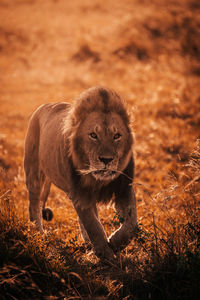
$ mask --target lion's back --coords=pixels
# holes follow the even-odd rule
[[[32,118],[38,118],[42,120],[42,119],[55,117],[55,118],[59,119],[61,117],[59,116],[63,114],[67,115],[67,113],[71,107],[71,104],[66,102],[59,102],[55,103],[51,102],[53,103],[42,104],[44,105],[39,106],[35,112],[33,113]]]

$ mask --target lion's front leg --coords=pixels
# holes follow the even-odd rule
[[[135,230],[137,222],[136,200],[135,194],[132,188],[129,194],[129,199],[118,198],[115,205],[116,209],[122,219],[123,219],[123,223],[119,229],[118,229],[110,236],[109,241],[111,246],[114,251],[115,252],[116,252],[123,249],[127,246],[134,236],[135,234]]]
[[[81,233],[83,238],[86,243],[90,243],[90,241],[87,231],[86,231],[80,218],[79,217],[79,222]],[[94,205],[94,212],[98,220],[98,211],[96,205]]]
[[[85,209],[83,209],[79,206],[74,205],[81,222],[90,240],[93,245],[95,252],[95,253],[98,257],[102,259],[113,260],[114,258],[114,253],[109,244],[107,240],[106,234],[102,225],[98,219],[96,215],[95,208],[93,207]]]

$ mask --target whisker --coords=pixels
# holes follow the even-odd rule
[[[100,170],[90,165],[87,165],[91,168],[87,169],[82,169],[78,170],[80,174],[85,175],[89,174],[95,171],[96,171]]]
[[[91,169],[93,170],[89,169],[85,169],[87,170],[81,169],[83,170],[78,170],[78,172],[82,175],[87,175],[93,172],[95,170]]]
[[[107,168],[109,169],[98,169],[90,165],[87,165],[91,168],[87,169],[78,170],[81,175],[87,175],[92,173],[96,171],[108,171],[115,172],[119,174],[123,175],[128,179],[132,181],[133,179],[122,171],[115,169]]]
[[[127,178],[131,180],[132,182],[133,178],[132,178],[126,174],[122,171],[115,169],[109,169],[111,168],[107,169],[107,170],[115,172],[125,176]]]

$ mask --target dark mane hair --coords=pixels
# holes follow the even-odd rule
[[[126,103],[124,101],[114,90],[99,86],[95,87],[91,88],[84,92],[77,98],[74,101],[72,105],[71,112],[67,115],[70,117],[64,120],[64,132],[66,132],[72,127],[77,127],[85,118],[89,113],[96,111],[106,113],[110,112],[114,112],[120,115],[126,125],[129,125],[130,121],[129,115],[128,115],[126,107]]]

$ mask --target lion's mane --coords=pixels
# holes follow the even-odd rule
[[[125,102],[114,90],[107,88],[97,86],[89,89],[84,92],[77,98],[75,100],[68,114],[67,118],[64,119],[63,132],[68,139],[69,145],[69,150],[68,154],[71,156],[73,161],[76,166],[81,166],[82,160],[80,161],[79,157],[81,157],[76,155],[80,150],[76,139],[77,135],[77,131],[80,125],[90,113],[95,112],[100,112],[107,113],[114,112],[118,114],[122,119],[131,137],[129,147],[133,142],[133,138],[132,133],[130,130],[131,116],[128,114],[127,105]]]

